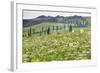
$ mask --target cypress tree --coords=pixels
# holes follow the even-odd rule
[[[69,32],[72,32],[72,25],[69,25]]]
[[[48,27],[47,32],[47,34],[50,34],[50,27]]]
[[[64,28],[65,30],[66,26],[64,23]]]
[[[61,25],[60,27],[60,31],[62,29]]]
[[[55,30],[54,27],[53,25],[53,30]]]
[[[58,26],[56,26],[56,27],[58,31]]]
[[[31,36],[31,25],[28,32],[28,36]]]

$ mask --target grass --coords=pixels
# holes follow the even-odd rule
[[[23,62],[41,62],[54,61],[58,61],[73,60],[84,60],[91,59],[91,39],[90,35],[91,37],[90,31],[89,31],[85,29],[80,29],[76,31],[77,30],[75,30],[71,32],[65,32],[61,33],[57,32],[58,33],[53,33],[49,35],[34,36],[28,37],[23,37]],[[36,27],[35,25],[34,28]]]
[[[43,23],[35,25],[32,25],[31,27],[31,31],[34,32],[39,32],[43,30],[41,29],[45,30],[49,29],[47,28],[50,27],[50,32],[54,33],[55,32],[64,32],[69,31],[69,28],[67,24],[58,23],[50,22],[43,22]],[[28,37],[28,33],[30,29],[30,27],[24,27],[23,30],[23,36]],[[90,31],[89,29],[91,28],[89,27],[81,27],[81,29],[89,30]],[[80,30],[79,26],[78,28],[73,28],[74,31]],[[56,26],[59,26],[59,29],[57,30]],[[53,27],[54,25],[54,29],[53,31]],[[36,34],[34,35],[38,35],[40,34]],[[65,25],[65,29],[64,27]],[[44,32],[43,34],[45,34]]]

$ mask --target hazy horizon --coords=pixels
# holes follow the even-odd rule
[[[64,16],[64,17],[77,15],[80,16],[90,16],[90,14],[83,13],[79,14],[81,13],[69,13],[65,12],[67,13],[59,12],[53,12],[49,11],[51,12],[41,11],[34,11],[30,10],[32,11],[28,10],[24,10],[23,13],[23,17],[21,18],[26,19],[33,19],[37,17],[42,15],[49,16],[53,16],[54,17],[58,15],[60,16]]]

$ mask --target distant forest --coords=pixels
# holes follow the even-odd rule
[[[72,16],[66,16],[66,17],[58,15],[54,17],[52,16],[48,16],[42,15],[35,18],[31,19],[23,19],[23,27],[26,27],[39,24],[45,22],[59,23],[67,24],[68,25],[69,24],[73,26],[74,27],[86,27],[91,26],[91,17],[89,16],[80,16],[76,15]]]

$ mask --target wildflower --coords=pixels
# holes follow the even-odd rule
[[[69,43],[69,47],[73,47],[73,43]]]
[[[74,30],[72,30],[72,33],[74,33]]]
[[[80,33],[83,33],[85,31],[82,29],[80,29]]]

